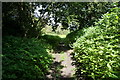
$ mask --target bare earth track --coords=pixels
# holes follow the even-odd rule
[[[61,80],[62,77],[62,80],[67,80],[65,79],[74,80],[73,77],[74,79],[75,70],[74,72],[75,66],[72,65],[72,61],[71,56],[70,54],[74,51],[72,50],[64,50],[66,49],[63,45],[61,48],[63,49],[59,50],[63,52],[62,54],[58,52],[52,53],[52,54],[54,58],[54,62],[51,68],[50,74],[47,76],[50,80],[51,77],[51,80]]]

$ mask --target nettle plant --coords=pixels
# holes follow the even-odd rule
[[[45,78],[48,73],[48,72],[50,69],[51,65],[53,61],[53,59],[51,55],[47,53],[49,53],[51,49],[51,46],[44,41],[45,40],[40,40],[33,38],[32,39],[22,38],[10,36],[7,37],[4,37],[3,40],[3,49],[2,53],[3,51],[2,61],[3,65],[2,63],[3,68],[2,71],[2,78],[5,79],[17,79],[21,80],[32,79],[38,79]]]
[[[86,78],[91,78],[95,80],[102,79],[110,78],[111,79],[113,78],[120,79],[120,40],[120,8],[115,8],[111,10],[111,12],[104,14],[101,19],[97,22],[96,23],[95,22],[96,26],[83,29],[84,34],[78,38],[76,42],[73,45],[74,50],[73,57],[76,62],[75,62],[77,69],[78,74],[83,77]]]

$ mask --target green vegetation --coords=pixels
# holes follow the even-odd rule
[[[61,38],[65,38],[68,33],[70,33],[70,30],[69,29],[65,30],[62,30],[63,27],[62,26],[56,27],[58,28],[54,31],[53,32],[52,26],[48,26],[48,25],[42,29],[43,36],[44,35],[48,35],[59,36]]]
[[[45,35],[57,36],[60,38],[66,38],[66,35],[64,35],[53,33],[48,33]]]
[[[49,2],[51,3],[43,2],[15,2],[17,3],[11,2],[3,2],[2,5],[2,17],[3,41],[3,48],[2,63],[3,61],[2,75],[3,79],[16,79],[20,80],[37,79],[45,79],[47,75],[49,70],[51,70],[51,66],[56,63],[60,65],[61,63],[58,62],[54,63],[52,55],[49,53],[60,53],[60,55],[64,55],[60,58],[63,60],[65,59],[64,53],[69,49],[74,49],[73,55],[74,65],[76,65],[76,76],[79,78],[84,78],[88,80],[88,78],[96,80],[101,79],[111,78],[120,79],[120,42],[120,8],[114,8],[116,7],[120,7],[120,2],[103,2],[105,3],[98,2],[73,2],[69,3],[59,2]],[[53,69],[59,70],[62,68],[60,67],[56,67]]]
[[[56,2],[47,3],[29,2],[19,2],[15,3],[13,2],[9,3],[5,2],[7,3],[3,3],[2,9],[3,28],[4,36],[8,35],[8,36],[10,35],[23,37],[27,37],[32,38],[32,37],[39,38],[42,34],[42,29],[46,27],[48,24],[51,28],[52,26],[52,30],[55,31],[61,26],[57,24],[60,22],[63,28],[61,29],[68,29],[71,31],[79,29],[81,29],[87,26],[88,27],[95,24],[93,23],[98,20],[101,16],[103,14],[109,11],[109,9],[115,7],[115,6],[119,6],[118,3],[111,3],[107,2],[103,3],[99,2],[85,2],[87,3],[78,2],[80,3],[76,2],[68,3],[60,2],[62,3]],[[59,33],[59,28],[57,32]],[[36,12],[38,11],[39,13]],[[40,9],[38,9],[39,7]],[[41,8],[40,7],[41,5]]]
[[[46,40],[46,42],[50,44],[50,46],[51,44],[53,48],[56,49],[56,48],[59,44],[62,39],[58,36],[48,35],[44,35],[42,38]]]
[[[77,30],[70,33],[66,36],[65,40],[65,44],[69,46],[71,46],[77,39],[78,38],[82,35],[83,35],[82,28],[81,30]]]
[[[3,65],[3,71],[1,72],[3,72],[2,76],[3,74],[3,79],[17,79],[21,80],[26,79],[24,80],[31,79],[39,79],[44,78],[42,79],[46,78],[46,74],[48,74],[48,70],[50,70],[50,67],[53,61],[52,56],[49,54],[47,53],[50,53],[52,47],[48,44],[44,41],[46,40],[40,40],[32,38],[33,39],[22,38],[10,36],[8,37],[4,37],[3,40],[3,56],[2,60],[3,64],[2,67]]]
[[[85,28],[82,30],[84,34],[78,38],[76,42],[75,42],[73,47],[74,49],[73,57],[76,62],[75,63],[77,66],[77,72],[76,72],[78,76],[80,75],[85,78],[87,79],[89,77],[95,80],[99,80],[107,78],[114,79],[120,79],[120,55],[119,57],[120,49],[120,30],[120,22],[119,24],[120,18],[120,8],[113,8],[110,13],[107,13],[102,16],[102,17],[103,18],[98,20],[100,21],[96,22],[96,26],[87,28]]]

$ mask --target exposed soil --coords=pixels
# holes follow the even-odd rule
[[[62,77],[62,80],[67,80],[65,79],[74,80],[74,78],[75,70],[74,72],[75,66],[72,65],[72,61],[71,57],[73,56],[69,55],[74,51],[72,50],[67,50],[69,49],[65,46],[61,46],[61,44],[58,49],[55,53],[52,53],[52,54],[54,58],[54,62],[51,68],[50,74],[47,76],[50,80],[51,77],[51,80],[61,80]]]

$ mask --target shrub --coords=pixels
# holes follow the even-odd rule
[[[66,45],[67,45],[71,44],[77,40],[75,40],[76,38],[77,33],[76,35],[77,31],[76,31],[69,33],[66,37]]]
[[[61,41],[62,39],[58,36],[48,35],[44,35],[42,38],[46,40],[46,42],[50,44],[50,46],[51,44],[53,48],[56,48]]]
[[[120,79],[120,43],[120,25],[119,20],[120,22],[120,16],[119,11],[120,13],[120,8],[113,8],[110,13],[107,13],[103,15],[102,19],[95,23],[96,26],[94,28],[93,26],[88,28],[83,29],[83,33],[85,33],[77,39],[77,41],[72,45],[74,45],[73,48],[74,48],[73,59],[77,62],[73,63],[76,65],[77,69],[76,73],[79,77],[79,75],[85,78],[87,78],[89,77],[95,80],[108,78],[113,79],[111,78]]]
[[[46,44],[44,40],[39,40],[32,38],[33,39],[21,38],[10,36],[7,37],[3,37],[3,56],[2,60],[3,64],[2,67],[3,65],[3,71],[2,69],[3,75],[2,74],[3,78],[4,79],[17,79],[21,80],[32,79],[36,79],[45,78],[48,73],[48,71],[50,68],[50,66],[52,62],[52,56],[47,53],[51,50],[51,46],[48,44]]]
[[[82,31],[83,30],[77,30],[75,31],[74,31],[68,34],[65,39],[65,44],[68,46],[72,46],[72,44],[76,41],[78,37],[81,37],[79,36],[83,34]]]

